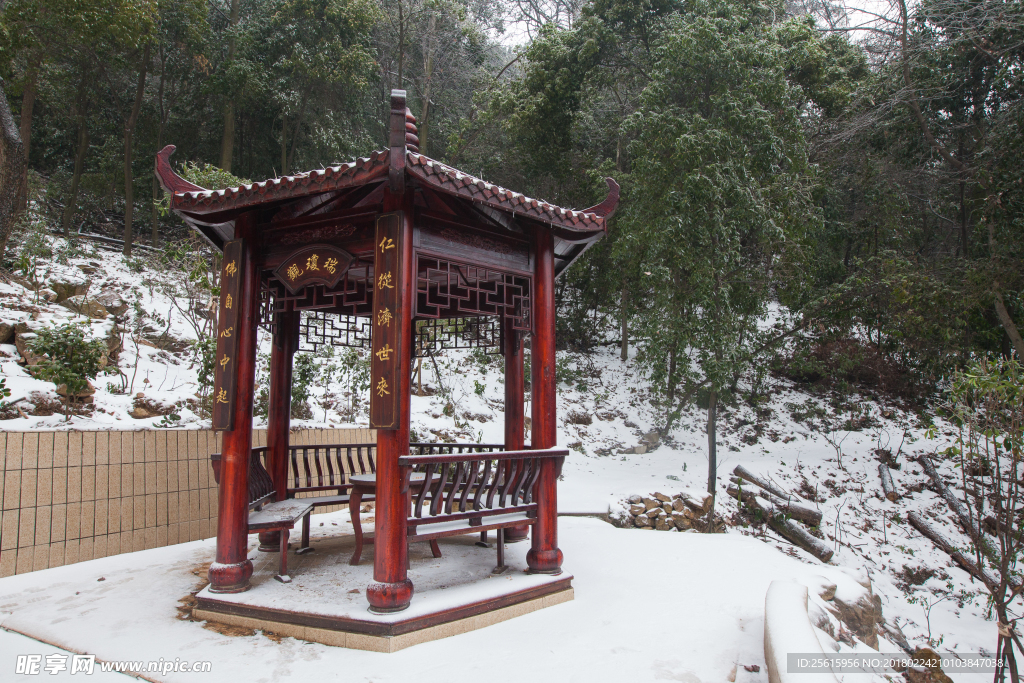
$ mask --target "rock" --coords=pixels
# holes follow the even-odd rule
[[[663,493],[657,492],[653,494],[654,498],[663,503],[671,502],[671,498]]]
[[[78,392],[73,395],[73,403],[92,403],[94,393],[95,395],[96,390],[92,383],[87,380],[87,384],[86,388]],[[67,386],[64,383],[56,387],[56,393],[60,396],[66,399],[68,398]]]
[[[882,620],[882,611],[881,596],[865,593],[853,603],[847,603],[838,597],[834,597],[833,602],[839,613],[839,617],[846,625],[848,629],[867,645],[877,650],[878,646],[877,626]]]
[[[108,313],[107,309],[101,304],[94,299],[90,299],[82,295],[77,295],[60,302],[61,305],[78,314],[87,316],[91,318],[102,319],[107,317]]]
[[[832,601],[835,596],[837,589],[836,583],[823,576],[814,576],[808,582],[809,592],[816,594],[824,601]]]
[[[643,526],[638,528],[646,530],[654,530],[654,527],[650,526]]]
[[[145,398],[143,394],[137,394],[133,402],[133,408],[128,414],[135,419],[146,419],[169,414],[174,411],[174,405],[165,404],[148,398]]]
[[[661,530],[666,531],[675,527],[670,517],[665,516],[658,518],[655,528],[657,530]]]
[[[918,648],[913,655],[916,660],[934,661],[934,666],[921,666],[908,668],[905,673],[907,683],[952,683],[952,680],[942,670],[940,665],[941,659],[934,651],[928,648]]]
[[[646,497],[642,499],[642,501],[646,508],[646,510],[650,510],[656,508],[660,508],[660,502],[655,499]]]
[[[631,504],[641,504],[642,500],[641,496],[635,494],[628,497],[628,502]]]
[[[664,503],[661,507],[661,509],[665,511],[665,513],[672,513],[673,511],[672,505],[669,503]]]
[[[660,434],[656,431],[651,431],[643,436],[642,439],[651,449],[659,445],[660,441]]]
[[[629,510],[630,514],[634,515],[634,516],[642,514],[646,511],[646,507],[641,504],[635,504],[630,506]]]
[[[647,513],[648,518],[657,519],[665,514],[662,508],[658,507],[650,509]]]
[[[93,299],[100,304],[111,314],[115,316],[120,316],[127,312],[129,305],[117,292],[108,289],[102,291]]]
[[[56,296],[55,302],[60,303],[77,296],[84,296],[88,291],[90,283],[86,278],[70,275],[55,280],[49,283],[49,287],[55,292]]]
[[[33,341],[38,336],[33,332],[20,332],[16,329],[21,326],[21,322],[16,328],[15,339],[15,344],[18,351],[28,366],[36,366],[45,359],[45,356],[34,353],[30,347]]]
[[[96,272],[102,265],[102,263],[97,261],[91,261],[86,264],[81,264],[77,267],[85,274],[90,275]]]
[[[681,500],[677,498],[672,504],[673,510],[679,512],[683,511],[686,507],[685,503]]]
[[[676,527],[682,530],[689,529],[692,525],[691,520],[682,513],[676,512],[671,515],[671,518]]]
[[[57,293],[50,289],[46,288],[38,290],[38,293],[41,298],[49,303],[55,303],[59,297]]]
[[[0,344],[10,343],[14,336],[14,325],[6,322],[0,321]]]
[[[162,332],[143,333],[142,344],[147,344],[159,349],[173,353],[179,353],[188,349],[191,343],[187,340],[178,338]],[[470,414],[463,414],[468,419],[475,419],[480,416]],[[451,412],[454,416],[454,405]],[[483,416],[487,419],[490,417]]]
[[[636,516],[634,524],[639,528],[645,527],[649,527],[651,523],[650,518],[645,514]]]
[[[632,454],[645,454],[647,451],[647,447],[644,445],[639,445],[631,449]]]

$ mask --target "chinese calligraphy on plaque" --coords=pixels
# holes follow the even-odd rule
[[[400,356],[402,327],[401,322],[406,314],[403,307],[409,304],[403,300],[402,291],[406,274],[402,272],[402,213],[381,215],[377,220],[375,244],[373,291],[374,310],[373,317],[371,375],[370,427],[380,429],[397,429],[399,425],[400,382],[403,370],[403,360]]]
[[[216,357],[217,361],[214,373],[214,399],[212,423],[214,431],[233,430],[234,411],[236,399],[235,387],[237,375],[234,359],[237,355],[237,335],[233,333],[237,329],[239,308],[235,303],[239,298],[242,275],[242,240],[226,242],[223,254],[221,280],[221,298],[219,315]]]
[[[275,271],[275,275],[292,294],[297,294],[310,284],[322,284],[331,289],[337,284],[353,260],[353,256],[344,250],[334,246],[321,244],[304,247],[285,258]]]

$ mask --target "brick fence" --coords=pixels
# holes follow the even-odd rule
[[[8,576],[118,554],[216,536],[218,495],[209,461],[209,454],[220,450],[220,434],[197,430],[162,430],[158,431],[22,432],[0,433],[2,516],[0,520],[0,576]],[[366,443],[375,441],[375,432],[365,429],[293,430],[290,440],[294,446],[333,443]],[[255,430],[253,447],[266,445],[266,430]]]

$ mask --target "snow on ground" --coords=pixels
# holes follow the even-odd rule
[[[811,501],[823,512],[822,534],[836,550],[833,566],[869,573],[889,624],[900,629],[914,646],[930,643],[940,652],[987,653],[995,648],[995,618],[987,612],[983,589],[906,523],[908,511],[917,510],[962,547],[967,540],[948,519],[949,511],[928,484],[913,455],[942,449],[951,433],[940,421],[937,440],[927,440],[920,416],[866,395],[840,405],[781,380],[769,380],[762,391],[768,398],[755,409],[742,400],[719,415],[717,509],[732,522],[741,522],[734,501],[724,494],[732,468],[740,464]],[[650,453],[625,453],[663,423],[649,388],[633,361],[621,362],[617,349],[602,347],[590,356],[559,353],[559,444],[571,449],[559,488],[560,512],[601,514],[617,510],[626,496],[707,487],[706,414],[694,405]],[[708,613],[676,599],[694,599],[689,572],[704,571],[691,565],[718,566],[710,549],[740,547],[760,559],[739,561],[735,569],[751,587],[736,613],[753,614],[762,610],[765,586],[761,564],[821,573],[829,568],[769,532],[732,525],[723,539],[696,539],[695,535],[618,530],[598,522],[563,519],[566,558],[578,580],[577,606],[588,621],[568,620],[567,624],[627,623],[660,650],[666,678],[684,676],[687,664],[671,664],[676,648],[675,624],[689,622],[684,615]],[[100,375],[91,416],[27,416],[0,422],[6,430],[72,429],[199,428],[208,425],[185,405],[197,391],[197,367],[191,353],[162,350],[127,336],[117,364],[130,384],[122,394],[118,375]],[[424,396],[412,396],[414,440],[503,443],[503,402],[502,359],[476,350],[446,351],[423,363]],[[111,288],[149,314],[150,332],[189,341],[196,333],[167,292],[168,277],[125,262],[120,255],[96,251],[60,261],[47,278],[85,275],[91,279],[90,295]],[[46,303],[19,285],[0,282],[0,321],[73,319],[65,307]],[[365,401],[353,416],[345,411],[344,387],[330,387],[340,401],[324,413],[322,387],[312,387],[313,419],[292,421],[298,427],[366,426]],[[53,385],[28,376],[13,345],[0,346],[0,368],[15,399],[36,392],[53,394]],[[894,504],[881,497],[875,450],[881,448],[899,456],[901,469],[892,473],[902,498]],[[168,404],[178,403],[180,420],[130,418],[134,393]],[[76,571],[77,566],[0,580],[0,593],[10,586]],[[718,661],[691,665],[701,680],[721,680]],[[622,599],[586,602],[586,590],[599,588]],[[596,573],[617,572],[616,584],[587,584]],[[525,622],[544,631],[548,611]],[[760,630],[754,629],[734,642],[759,642]],[[286,663],[298,653],[289,651],[271,659]],[[269,337],[261,334],[261,354],[269,354]],[[601,538],[601,548],[589,548],[587,537]],[[831,426],[845,421],[858,427],[851,431]],[[636,665],[628,645],[621,660]],[[118,557],[96,560],[117,568]],[[92,321],[96,335],[107,321]],[[319,358],[321,368],[337,359]]]
[[[196,589],[198,575],[214,557],[214,541],[198,541],[0,579],[0,626],[72,650],[88,652],[105,661],[187,660],[212,662],[214,679],[267,681],[312,680],[334,670],[346,681],[447,681],[458,678],[516,682],[526,680],[581,682],[678,680],[692,683],[733,680],[740,682],[767,680],[762,644],[764,595],[772,579],[792,579],[814,588],[825,578],[845,588],[855,582],[839,568],[809,565],[744,535],[654,534],[618,529],[596,519],[564,518],[560,527],[560,545],[566,556],[566,569],[574,574],[575,600],[469,633],[386,654],[340,649],[288,638],[277,640],[263,634],[227,636],[178,617],[178,602]],[[43,652],[42,647],[0,636],[0,654]],[[170,681],[206,680],[201,674],[172,673],[149,678]],[[456,571],[443,563],[458,556],[448,554],[440,560],[421,560],[442,565],[438,571]],[[344,511],[313,518],[344,521]],[[846,676],[845,683],[870,680],[865,676]],[[0,670],[14,663],[0,659]],[[743,668],[758,665],[756,674]],[[324,533],[314,522],[314,534]],[[292,586],[302,584],[297,574]]]

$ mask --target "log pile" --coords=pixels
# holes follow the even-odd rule
[[[711,509],[712,498],[710,493],[693,490],[686,490],[670,496],[660,492],[653,493],[648,496],[633,495],[625,503],[626,511],[614,521],[621,527],[668,531],[685,531],[693,529],[700,531],[704,529],[704,518]]]
[[[739,501],[763,520],[778,534],[795,545],[803,549],[823,562],[827,562],[833,557],[833,549],[802,526],[797,521],[811,527],[816,527],[820,525],[822,518],[821,512],[809,506],[796,495],[788,493],[739,465],[733,471],[732,483],[727,489],[728,494]]]

